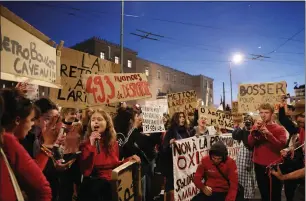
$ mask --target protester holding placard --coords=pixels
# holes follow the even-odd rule
[[[73,194],[77,195],[76,189],[77,189],[81,182],[81,173],[77,162],[72,161],[76,159],[77,155],[76,153],[78,152],[82,134],[82,126],[80,122],[78,122],[77,116],[78,110],[74,108],[62,108],[63,120],[62,119],[65,132],[65,137],[62,148],[63,155],[63,159],[67,162],[71,161],[72,165],[67,169],[60,173],[60,180],[59,197],[58,201],[62,201],[71,200]]]
[[[6,201],[17,200],[21,200],[21,198],[26,197],[30,200],[41,201],[51,201],[51,190],[48,182],[37,164],[30,156],[18,141],[18,139],[23,139],[28,133],[32,126],[35,114],[34,110],[34,106],[30,100],[24,97],[20,91],[15,89],[1,89],[0,108],[1,117],[0,132],[0,145],[1,151],[0,156],[0,184],[0,200]],[[25,192],[21,195],[21,190]]]
[[[215,126],[206,126],[207,124],[207,118],[206,116],[201,114],[199,117],[197,122],[198,126],[195,126],[191,131],[191,136],[196,136],[198,137],[202,135],[215,135],[217,131],[216,130],[214,127]]]
[[[139,157],[135,156],[127,158],[123,161],[119,161],[119,146],[116,140],[116,133],[114,129],[113,123],[110,115],[103,111],[98,110],[93,113],[90,119],[90,123],[86,134],[86,141],[80,146],[81,154],[79,163],[80,163],[81,172],[83,173],[84,177],[81,187],[79,197],[80,201],[112,201],[112,193],[111,182],[110,184],[112,170],[127,161],[132,160],[140,161]]]
[[[176,140],[178,140],[190,137],[190,134],[187,127],[186,117],[184,112],[177,112],[172,116],[171,123],[170,127],[165,136],[163,146],[162,158],[163,164],[163,168],[162,172],[166,179],[165,190],[167,194],[166,200],[169,201],[174,201],[174,191],[173,193],[174,187],[173,165],[172,151],[172,147]]]
[[[254,169],[254,165],[252,161],[253,149],[249,146],[248,141],[248,136],[250,135],[250,131],[253,125],[253,119],[251,116],[247,116],[243,124],[242,130],[239,126],[233,131],[232,135],[233,139],[238,140],[238,141],[243,143],[243,145],[238,152],[236,162],[238,170],[238,176],[239,182],[244,188],[244,198],[247,200],[254,198],[255,194],[255,186]]]
[[[129,156],[136,155],[141,158],[141,165],[142,185],[143,195],[147,200],[151,200],[153,198],[151,194],[151,180],[153,176],[154,172],[154,167],[155,161],[157,154],[155,149],[156,145],[161,143],[161,138],[162,132],[147,134],[142,133],[142,122],[143,120],[141,110],[137,108],[132,108],[128,107],[119,113],[124,117],[128,117],[125,119],[122,118],[122,122],[129,122],[128,128],[130,129],[127,134],[125,138],[123,139],[124,143],[122,145],[122,154],[124,158],[131,157]],[[118,112],[117,120],[119,115]]]
[[[193,198],[192,201],[203,201],[201,200],[210,201],[235,201],[238,189],[238,177],[236,164],[234,160],[228,156],[228,152],[226,147],[220,140],[212,145],[209,151],[209,154],[203,157],[198,167],[194,176],[194,182],[197,188],[200,189],[200,193]],[[206,180],[202,183],[203,178]]]
[[[262,200],[266,201],[270,200],[277,201],[281,200],[281,196],[282,184],[274,175],[270,177],[267,171],[267,167],[273,164],[281,161],[280,151],[285,147],[286,143],[286,133],[285,129],[281,126],[272,121],[272,116],[274,112],[274,107],[268,103],[260,104],[259,111],[261,119],[257,119],[251,131],[251,133],[248,137],[248,142],[250,147],[254,149],[253,156],[253,160],[255,167],[255,171],[257,183],[259,188]]]

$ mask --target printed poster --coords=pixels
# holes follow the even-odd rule
[[[165,132],[165,129],[163,119],[163,111],[161,107],[157,106],[147,106],[147,105],[142,107],[143,120],[142,124],[144,133],[148,133]]]

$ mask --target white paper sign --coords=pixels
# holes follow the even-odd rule
[[[189,201],[200,192],[195,186],[193,182],[194,175],[198,166],[200,163],[203,156],[208,155],[209,150],[212,144],[220,140],[225,144],[228,149],[229,155],[231,158],[236,159],[237,154],[242,144],[232,139],[231,134],[222,134],[222,136],[209,136],[193,137],[176,141],[176,146],[173,146],[173,152],[172,150],[173,158],[174,182],[174,201]]]
[[[165,129],[163,121],[163,112],[161,107],[157,106],[144,106],[143,108],[142,106],[143,122],[142,121],[143,128],[143,132],[146,133],[165,132]]]

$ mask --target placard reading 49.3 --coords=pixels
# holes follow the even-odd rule
[[[111,73],[113,74],[93,75],[83,75],[82,80],[86,87],[87,99],[87,103],[90,105],[97,105],[113,103],[124,101],[134,100],[146,98],[150,98],[152,96],[149,87],[145,74],[135,73],[137,74],[131,73],[119,74],[118,72],[117,74]]]

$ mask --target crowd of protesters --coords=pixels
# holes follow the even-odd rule
[[[218,135],[229,131],[208,125],[206,116],[200,116],[195,110],[194,119],[189,119],[185,112],[177,112],[170,117],[167,113],[163,115],[166,132],[147,134],[142,133],[142,115],[140,106],[128,107],[124,102],[119,105],[116,116],[112,118],[106,111],[88,109],[81,114],[76,108],[58,108],[56,104],[46,98],[42,98],[33,102],[26,98],[20,90],[14,88],[0,90],[0,146],[1,150],[0,161],[0,201],[28,200],[33,201],[111,201],[113,192],[111,182],[112,170],[128,161],[135,161],[141,165],[141,178],[143,201],[151,201],[158,198],[152,191],[154,177],[158,172],[164,179],[158,185],[163,187],[166,201],[174,201],[174,188],[172,146],[178,140],[195,136]],[[236,161],[229,157],[226,146],[220,141],[213,144],[208,155],[203,157],[194,176],[194,183],[201,191],[192,200],[203,200],[236,201],[242,193],[242,199],[248,200],[254,198],[255,190],[257,184],[263,201],[280,201],[282,188],[284,183],[287,200],[303,199],[305,189],[304,180],[304,148],[303,144],[305,139],[305,105],[292,107],[286,107],[282,103],[279,111],[277,124],[274,116],[274,108],[269,104],[262,104],[259,109],[259,118],[246,117],[242,125],[236,125],[232,134],[233,138],[243,143]]]

